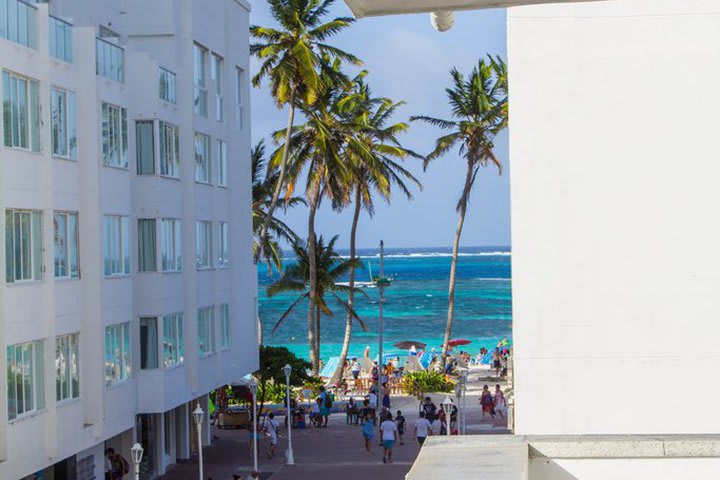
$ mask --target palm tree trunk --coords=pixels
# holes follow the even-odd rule
[[[319,201],[319,191],[320,183],[316,182],[310,201],[310,208],[308,220],[308,240],[309,274],[310,285],[309,292],[308,331],[308,337],[310,348],[310,359],[312,366],[313,372],[316,376],[319,372],[319,358],[317,357],[318,351],[315,344],[318,340],[315,322],[316,295],[317,285],[317,278],[315,226],[314,224],[316,211]]]
[[[474,178],[472,163],[468,162],[466,179],[462,195],[458,207],[458,222],[453,244],[452,259],[449,283],[448,304],[448,310],[445,335],[442,350],[442,359],[444,367],[447,357],[448,349],[448,345],[451,335],[454,311],[456,279],[459,246],[467,208],[468,201]]]
[[[331,384],[337,383],[343,378],[345,365],[347,358],[352,335],[353,317],[348,310],[346,317],[345,333],[339,362],[336,370],[331,380]],[[356,189],[355,207],[350,237],[350,259],[355,261],[356,255],[356,234],[361,206],[361,197],[360,188]],[[354,297],[355,272],[355,267],[350,268],[349,277],[349,288],[347,304],[353,309]]]
[[[257,315],[257,319],[258,339],[258,344],[262,346],[263,344],[263,328],[259,313]]]
[[[315,356],[318,360],[319,365],[321,358],[320,354],[321,332],[320,326],[321,312],[320,308],[316,306],[315,313]]]
[[[290,139],[294,121],[295,109],[295,89],[290,93],[289,104],[289,112],[288,123],[285,135],[285,142],[279,170],[279,174],[271,200],[268,208],[260,235],[260,248],[264,248],[268,238],[268,232],[270,223],[275,211],[279,197],[284,185],[287,164],[289,153]]]

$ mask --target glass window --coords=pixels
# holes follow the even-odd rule
[[[161,67],[159,69],[159,96],[161,99],[174,104],[176,103],[176,74]]]
[[[35,8],[30,5],[18,0],[0,0],[0,37],[27,47],[36,48],[37,30],[36,26],[37,22],[37,13]]]
[[[217,184],[224,187],[227,186],[227,144],[222,140],[218,140],[217,157]]]
[[[180,220],[163,218],[161,221],[162,271],[169,272],[179,272],[182,270],[181,259],[181,224]]]
[[[175,125],[161,121],[159,122],[160,140],[160,171],[161,175],[180,178],[180,157],[179,134],[179,128]]]
[[[243,79],[244,72],[242,68],[236,67],[236,110],[235,114],[236,118],[236,126],[239,130],[243,128],[243,93],[244,83]]]
[[[183,341],[183,314],[180,312],[174,314],[163,316],[163,363],[166,368],[183,363],[184,362]]]
[[[54,272],[55,278],[79,278],[79,238],[78,217],[78,213],[59,212],[55,212],[53,219],[54,235]]]
[[[210,306],[198,308],[198,340],[199,354],[201,357],[215,352],[215,335],[214,312],[214,308]]]
[[[79,334],[71,334],[56,337],[56,400],[59,402],[70,399],[78,398],[80,394],[79,379]]]
[[[196,221],[196,268],[210,268],[212,265],[212,226],[211,222],[205,221]]]
[[[155,173],[155,157],[154,134],[154,121],[150,120],[143,120],[141,121],[136,121],[136,149],[137,171],[138,175],[151,175]]]
[[[215,89],[215,99],[216,121],[223,122],[224,118],[223,107],[223,58],[215,54],[212,54],[211,67],[211,76]]]
[[[103,103],[102,106],[102,138],[103,160],[105,165],[128,168],[127,147],[128,142],[127,127],[127,113],[125,108]]]
[[[104,216],[104,272],[105,276],[130,275],[130,238],[129,217],[125,216]]]
[[[106,385],[110,385],[128,380],[131,376],[130,323],[124,323],[111,326],[105,328],[105,371]]]
[[[11,420],[40,409],[44,407],[43,368],[43,345],[41,341],[25,343],[8,346],[6,350],[7,357],[8,387],[8,418]]]
[[[77,136],[76,113],[76,97],[74,92],[67,91],[57,88],[51,88],[51,127],[52,151],[54,155],[75,159],[77,158]]]
[[[124,49],[119,46],[97,37],[96,42],[96,74],[117,82],[124,83]]]
[[[197,182],[206,183],[211,183],[210,149],[210,136],[195,132],[195,176]]]
[[[40,152],[40,137],[38,85],[38,81],[17,75],[3,70],[3,90],[2,94],[3,104],[3,133],[5,146]]]
[[[6,266],[6,281],[10,283],[24,281],[42,280],[42,215],[40,211],[15,210],[6,210],[5,226]]]
[[[220,324],[220,350],[226,350],[230,348],[230,329],[229,325],[230,321],[229,308],[229,304],[223,304],[218,307],[219,308]]]
[[[205,117],[207,117],[207,84],[206,79],[207,57],[207,49],[197,44],[193,44],[194,68],[194,108],[195,114]]]
[[[157,369],[159,365],[158,358],[158,326],[156,317],[142,317],[139,322],[140,326],[140,364],[141,369]]]
[[[68,23],[55,17],[49,16],[49,49],[50,53],[53,57],[68,63],[72,63],[72,26]]]
[[[156,219],[138,219],[138,271],[143,272],[152,272],[157,271],[157,263],[156,252],[157,248],[156,235]]]
[[[218,267],[228,267],[228,222],[218,222],[218,240],[219,246],[218,263]]]

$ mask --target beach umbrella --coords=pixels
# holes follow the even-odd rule
[[[393,343],[394,347],[398,348],[402,350],[408,350],[414,347],[419,350],[425,350],[426,344],[422,342],[416,341],[401,341],[394,344]]]
[[[453,339],[448,342],[448,345],[452,347],[464,345],[469,345],[467,344],[473,343],[470,340],[462,338],[457,338],[459,339]]]

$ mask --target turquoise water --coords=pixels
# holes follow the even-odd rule
[[[394,277],[393,285],[385,290],[384,317],[384,352],[398,351],[391,344],[404,340],[417,340],[439,349],[442,343],[447,315],[447,293],[451,259],[450,249],[426,248],[422,249],[387,249],[385,259],[385,275]],[[511,300],[511,257],[508,247],[470,247],[461,249],[457,277],[455,310],[452,338],[468,338],[474,343],[464,348],[474,354],[482,347],[493,347],[500,338],[511,336],[512,311]],[[291,293],[278,295],[268,299],[265,290],[271,281],[264,266],[258,268],[259,280],[259,312],[265,334],[265,344],[285,346],[298,355],[308,359],[307,330],[307,302],[301,303],[272,337],[270,333],[277,320],[297,296]],[[369,332],[362,332],[359,326],[354,327],[350,355],[361,355],[366,346],[371,346],[371,356],[377,355],[378,333],[378,290],[374,288],[363,288],[370,298],[356,295],[356,311],[369,327]],[[321,358],[325,360],[340,353],[344,333],[345,315],[339,303],[330,301],[335,315],[321,319]],[[365,268],[356,274],[357,281],[368,281],[371,268],[373,276],[379,274],[379,260],[376,250],[363,249],[358,251]]]

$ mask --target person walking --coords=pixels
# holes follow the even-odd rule
[[[406,421],[404,416],[402,415],[402,411],[398,410],[396,414],[396,422],[398,433],[399,441],[400,445],[404,445],[403,436],[405,429]]]
[[[319,428],[319,424],[321,416],[320,415],[320,409],[321,399],[317,398],[312,404],[310,415],[310,423],[312,429]]]
[[[419,418],[415,421],[414,428],[414,433],[420,446],[422,446],[426,440],[427,436],[432,435],[432,427],[431,422],[427,419],[424,411],[419,412]]]
[[[500,375],[502,367],[502,357],[498,347],[493,351],[492,358],[492,368],[495,370],[496,378],[500,378]]]
[[[357,381],[359,377],[361,371],[361,367],[359,363],[356,358],[353,358],[351,366],[351,370],[352,376],[355,381]]]
[[[269,444],[267,454],[268,459],[274,458],[276,446],[278,441],[278,430],[279,426],[278,422],[274,418],[274,413],[270,412],[268,415],[267,420],[265,427],[265,434],[269,440]]]
[[[369,410],[363,417],[362,432],[365,448],[368,454],[372,453],[371,452],[371,448],[372,440],[374,436],[374,426],[370,418]]]
[[[421,409],[425,414],[425,418],[432,424],[436,418],[437,406],[432,402],[431,397],[426,397],[423,404],[421,405]]]
[[[326,428],[328,423],[330,412],[331,414],[331,409],[334,403],[334,399],[331,393],[326,390],[324,386],[320,386],[320,401],[321,399],[320,407],[320,419],[319,426]]]
[[[387,412],[385,419],[381,424],[380,431],[381,429],[383,448],[383,463],[393,463],[392,456],[395,443],[397,439],[397,426],[392,417],[392,413]]]
[[[130,470],[129,464],[126,459],[112,448],[108,448],[106,451],[106,479],[113,480],[122,480],[124,476],[128,474]]]
[[[375,426],[376,424],[377,412],[378,402],[378,398],[377,394],[375,394],[374,390],[371,389],[369,394],[368,396],[368,400],[370,408],[373,410],[373,422]]]
[[[499,384],[495,385],[495,391],[493,396],[494,406],[495,411],[502,419],[505,415],[507,410],[507,404],[505,399],[504,394]]]
[[[494,402],[493,397],[489,389],[488,385],[484,385],[481,396],[480,401],[482,408],[482,418],[484,419],[487,413],[489,413],[491,417],[495,416]]]

